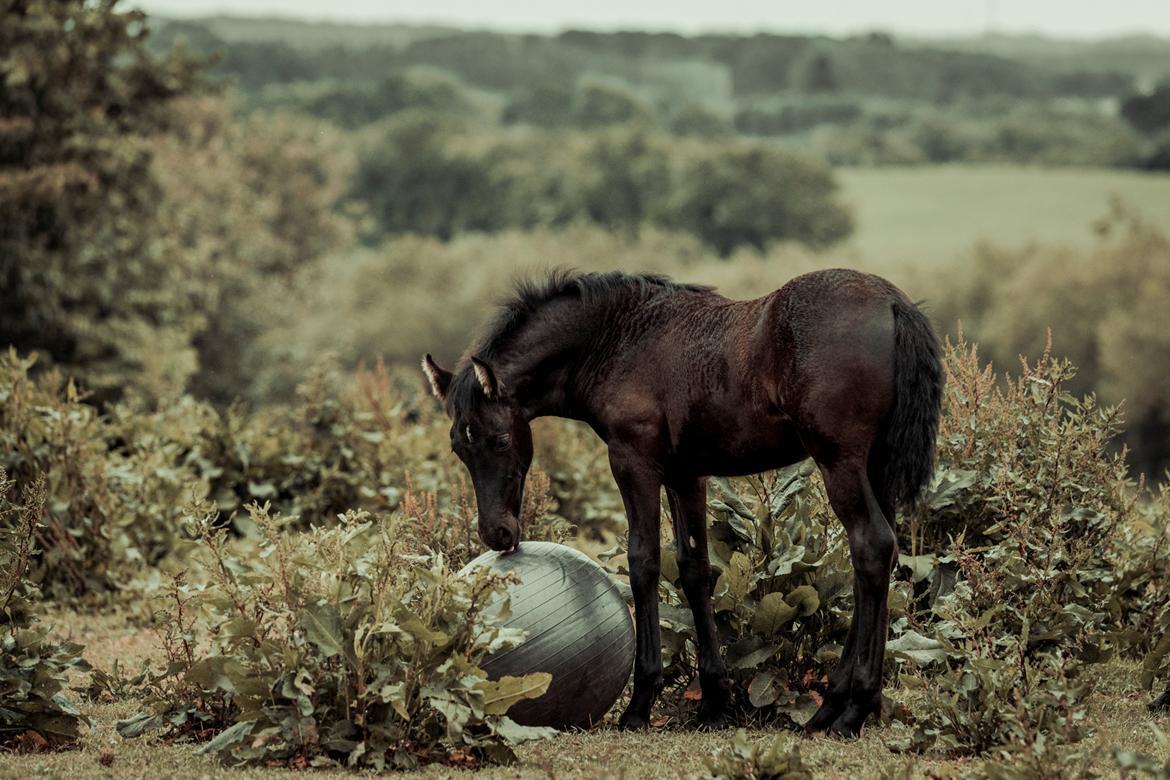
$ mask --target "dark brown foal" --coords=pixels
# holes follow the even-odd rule
[[[506,551],[520,542],[519,505],[532,451],[530,420],[547,414],[583,420],[605,441],[629,522],[629,557],[637,636],[633,695],[620,723],[627,728],[644,728],[663,682],[658,611],[660,493],[665,488],[674,527],[680,576],[694,616],[702,691],[701,722],[718,722],[728,702],[729,688],[712,612],[706,530],[706,477],[750,474],[813,458],[823,474],[830,502],[847,531],[855,574],[855,613],[841,659],[823,704],[805,728],[853,736],[880,706],[889,578],[896,555],[895,508],[912,503],[931,474],[943,379],[935,336],[926,318],[896,287],[879,277],[840,269],[801,275],[767,297],[731,302],[707,288],[676,284],[664,278],[621,274],[555,275],[541,286],[523,286],[453,375],[425,357],[424,370],[452,420],[452,447],[470,470],[480,511],[478,533],[487,546]]]

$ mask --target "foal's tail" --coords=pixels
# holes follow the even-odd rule
[[[895,326],[895,403],[886,431],[883,481],[887,497],[895,505],[910,510],[932,475],[936,437],[938,430],[944,380],[938,340],[926,316],[912,302],[899,294],[892,303]]]

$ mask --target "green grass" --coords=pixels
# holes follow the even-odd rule
[[[521,748],[519,766],[491,767],[473,773],[437,765],[401,778],[474,777],[489,780],[508,778],[684,778],[702,769],[704,757],[730,744],[734,733],[730,730],[706,733],[670,723],[646,733],[623,733],[607,727],[588,733],[566,734]],[[0,778],[59,777],[77,780],[92,778],[292,778],[289,770],[256,768],[234,769],[195,754],[192,744],[161,745],[145,739],[123,740],[114,732],[115,721],[138,711],[135,700],[104,704],[87,704],[82,709],[95,723],[79,750],[47,754],[0,756]],[[1170,731],[1170,716],[1151,716],[1144,705],[1149,695],[1137,689],[1137,664],[1116,662],[1104,666],[1091,702],[1090,724],[1094,734],[1083,743],[1093,768],[1107,776],[1116,776],[1110,749],[1118,745],[1155,755],[1159,754],[1150,724]],[[979,765],[977,761],[903,756],[890,751],[882,744],[890,729],[872,726],[855,742],[822,739],[806,740],[793,733],[788,739],[799,748],[804,762],[817,778],[950,777]],[[116,657],[129,670],[136,669],[139,662],[156,654],[151,631],[136,628],[118,616],[96,617],[74,613],[59,613],[52,618],[59,632],[87,644],[86,658],[95,666],[108,669]],[[896,690],[890,694],[914,710],[915,696]],[[339,769],[311,775],[323,778],[355,776]],[[753,731],[751,737],[757,740],[771,739],[773,731]],[[105,754],[108,766],[98,761]]]
[[[927,266],[954,262],[980,240],[1014,247],[1033,241],[1086,245],[1093,241],[1092,223],[1107,214],[1110,198],[1116,196],[1157,222],[1170,221],[1170,176],[1106,169],[1059,169],[983,166],[932,166],[904,168],[844,168],[837,171],[844,199],[854,210],[857,228],[848,242],[830,253],[870,267],[895,267],[903,263]]]

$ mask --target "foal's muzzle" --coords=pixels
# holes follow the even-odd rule
[[[512,516],[506,516],[499,521],[487,524],[481,522],[478,527],[478,533],[481,540],[489,549],[500,552],[509,552],[516,549],[520,541],[520,528],[518,519]]]

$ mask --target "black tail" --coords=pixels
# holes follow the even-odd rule
[[[919,495],[932,476],[944,381],[938,340],[927,317],[911,302],[900,296],[893,303],[895,327],[895,404],[886,432],[883,482],[888,500],[907,510],[912,509]]]

